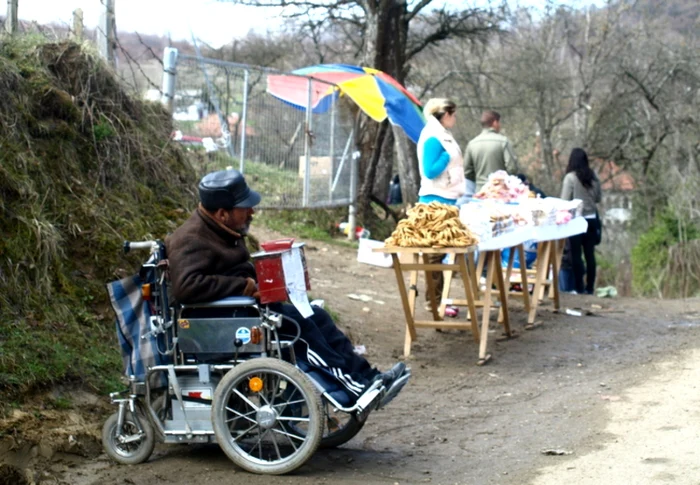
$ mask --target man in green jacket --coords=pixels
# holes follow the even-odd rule
[[[510,174],[518,173],[517,159],[508,138],[500,133],[501,126],[500,119],[500,114],[494,111],[489,110],[483,112],[481,118],[482,132],[469,142],[465,150],[465,179],[475,181],[477,193],[487,181],[489,174],[499,170],[505,170]]]

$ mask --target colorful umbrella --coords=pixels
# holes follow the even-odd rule
[[[309,79],[311,79],[311,106],[314,113],[322,113],[327,111],[340,93],[349,96],[366,114],[377,122],[381,122],[388,118],[390,122],[401,127],[410,139],[416,142],[425,123],[420,102],[399,83],[384,72],[371,68],[339,64],[324,64],[302,68],[285,75],[269,75],[267,79],[268,85],[267,91],[275,97],[299,109],[305,110],[308,102],[309,92]]]

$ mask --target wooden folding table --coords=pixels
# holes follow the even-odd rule
[[[404,349],[404,356],[410,356],[412,342],[417,339],[416,328],[428,328],[465,330],[470,329],[475,341],[479,343],[479,332],[477,321],[474,291],[469,269],[466,256],[476,251],[476,246],[462,248],[417,248],[385,247],[372,249],[376,252],[391,254],[399,291],[406,321],[406,329]],[[437,306],[431,273],[435,271],[442,271],[445,275],[445,286],[443,290],[443,295],[448,294],[453,271],[458,271],[463,275],[462,279],[464,283],[465,297],[464,303],[468,308],[467,316],[470,321],[452,320],[448,321],[444,320],[444,305]],[[415,320],[415,314],[417,294],[418,271],[424,271],[427,289],[433,320]],[[429,256],[434,254],[450,255],[450,263],[429,263]],[[400,255],[410,255],[412,263],[402,263]],[[409,272],[409,286],[404,279],[403,272]],[[482,339],[488,334],[482,330]]]
[[[507,291],[501,270],[500,249],[484,251],[477,269],[471,255],[477,250],[475,246],[467,248],[406,248],[392,247],[377,248],[372,251],[391,254],[406,319],[406,335],[404,349],[404,356],[409,356],[412,342],[417,339],[416,328],[471,329],[474,340],[479,343],[479,357],[477,364],[482,365],[492,358],[487,352],[491,308],[492,304],[492,286],[496,285],[497,297],[500,303],[501,315],[506,336],[513,336],[509,323],[507,300]],[[432,321],[419,321],[414,318],[417,293],[418,271],[424,271],[433,319]],[[467,306],[467,318],[471,321],[444,321],[445,307],[448,305]],[[441,304],[438,308],[434,296],[433,282],[429,273],[433,271],[444,271],[444,285]],[[453,271],[457,271],[461,274],[465,292],[465,299],[450,298]],[[479,276],[483,270],[485,260],[488,261],[486,285],[483,295],[479,298]],[[428,264],[429,254],[448,254],[448,262]],[[483,307],[481,329],[478,329],[476,307]],[[401,263],[401,254],[412,255],[412,263]],[[406,288],[403,273],[409,271],[409,286]]]

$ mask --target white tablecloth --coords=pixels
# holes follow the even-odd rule
[[[563,239],[586,232],[588,225],[587,220],[583,217],[576,217],[566,224],[558,225],[554,225],[534,226],[531,239],[539,242]]]
[[[478,251],[487,251],[500,250],[516,246],[532,239],[532,227],[528,226],[521,227],[518,227],[510,232],[494,237],[478,244]]]
[[[530,240],[538,242],[562,239],[578,234],[586,232],[588,224],[585,218],[581,217],[576,217],[566,224],[558,225],[529,226],[517,227],[512,231],[487,240],[478,244],[478,251],[486,251],[501,250],[516,246]]]

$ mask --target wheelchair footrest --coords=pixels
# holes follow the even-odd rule
[[[384,394],[381,399],[376,409],[381,409],[391,402],[399,393],[408,381],[411,376],[410,370],[403,375],[399,378],[394,381],[388,390]]]
[[[382,392],[383,387],[376,388],[370,389],[361,395],[358,399],[356,403],[356,407],[361,411],[365,410],[372,405]]]

